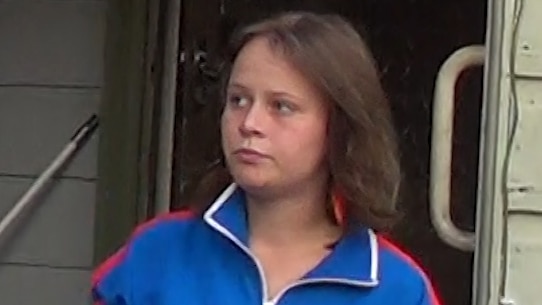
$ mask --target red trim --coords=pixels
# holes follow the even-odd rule
[[[102,279],[112,270],[121,263],[125,256],[125,247],[123,247],[120,249],[98,266],[94,271],[91,278],[92,287],[95,287],[101,279]]]
[[[99,281],[105,277],[108,273],[121,263],[124,258],[126,254],[125,246],[124,246],[118,250],[118,251],[108,258],[101,264],[96,268],[92,275],[91,280],[92,286],[95,287]],[[152,219],[137,226],[131,235],[130,239],[131,239],[140,234],[150,227],[159,222],[166,220],[176,219],[179,220],[185,220],[194,216],[194,212],[189,210],[184,210],[180,211],[160,215]]]
[[[378,235],[378,240],[379,244],[384,246],[404,260],[418,271],[422,276],[426,285],[432,305],[442,305],[441,299],[438,295],[434,288],[430,279],[427,274],[423,269],[420,264],[419,264],[405,251],[400,248],[395,244],[389,240],[385,237]]]

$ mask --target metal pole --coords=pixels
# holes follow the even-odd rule
[[[170,209],[172,169],[172,162],[174,139],[175,107],[177,74],[179,54],[179,36],[182,4],[181,6],[181,0],[171,0],[166,2],[168,3],[167,27],[164,59],[163,63],[162,90],[159,140],[159,145],[157,162],[155,208],[155,214],[167,213]]]
[[[31,186],[4,217],[0,221],[0,237],[4,237],[7,231],[11,226],[37,197],[45,188],[55,175],[66,163],[74,154],[78,149],[84,145],[98,126],[98,119],[96,115],[93,115],[77,130],[71,138],[69,143],[64,148],[43,172],[39,176]]]
[[[476,221],[476,248],[474,261],[473,300],[473,305],[486,305],[495,300],[495,284],[492,280],[492,261],[494,238],[494,221],[496,210],[496,193],[498,161],[497,146],[499,142],[499,122],[501,107],[501,91],[503,43],[504,14],[506,1],[500,1],[488,0],[488,16],[486,41],[487,55],[484,73],[484,91],[482,115],[482,123],[479,184],[478,192],[479,196]]]

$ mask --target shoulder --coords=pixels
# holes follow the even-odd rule
[[[401,299],[406,299],[413,300],[412,304],[429,305],[438,305],[442,304],[434,288],[432,283],[422,265],[418,262],[408,253],[388,238],[378,235],[377,237],[379,257],[379,279],[382,286],[401,294]]]
[[[191,211],[179,211],[161,215],[143,223],[136,228],[121,248],[99,265],[92,274],[92,287],[95,300],[103,301],[106,305],[108,299],[124,294],[128,289],[129,284],[137,273],[144,273],[146,277],[152,275],[150,271],[156,269],[156,264],[167,264],[173,254],[182,252],[183,248],[192,243],[188,239],[197,238],[194,233],[201,227],[201,217]]]
[[[199,218],[194,212],[187,210],[172,212],[157,216],[137,226],[132,232],[122,247],[118,250],[101,265],[95,270],[94,277],[100,277],[106,270],[111,261],[119,262],[120,259],[125,259],[129,255],[140,255],[142,250],[150,250],[154,252],[165,246],[172,245],[166,242],[171,239],[180,240],[182,236],[187,234],[190,229],[198,222]]]
[[[178,234],[182,234],[196,224],[201,218],[191,210],[182,210],[163,214],[155,217],[141,224],[135,228],[129,240],[130,242],[134,243],[159,241],[163,238],[174,238],[179,237]]]

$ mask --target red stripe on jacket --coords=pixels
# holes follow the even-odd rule
[[[423,279],[428,290],[430,301],[432,305],[442,305],[441,299],[436,292],[432,284],[432,283],[427,274],[422,268],[407,252],[403,250],[385,237],[379,235],[378,238],[379,243],[408,263],[410,265],[417,271],[422,275]]]
[[[126,253],[126,245],[125,245],[108,258],[96,268],[92,275],[91,279],[92,287],[95,287],[101,279],[102,279],[112,270],[122,262],[125,257]],[[137,226],[131,235],[131,239],[133,238],[155,224],[165,220],[177,219],[178,220],[185,220],[190,218],[194,216],[194,212],[187,210],[183,210],[181,211],[174,212],[161,215],[154,218]]]

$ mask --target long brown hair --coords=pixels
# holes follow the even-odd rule
[[[227,53],[223,81],[223,92],[230,75],[232,65],[240,51],[246,43],[257,37],[265,37],[273,48],[304,74],[323,95],[330,104],[331,114],[328,124],[329,136],[328,158],[331,183],[329,193],[338,192],[344,200],[345,222],[348,226],[364,225],[377,230],[387,230],[395,219],[397,196],[401,177],[396,137],[392,123],[389,104],[381,84],[374,58],[366,44],[352,25],[339,16],[318,14],[306,12],[287,12],[245,27],[234,35]],[[214,197],[232,181],[225,167],[221,163],[207,174],[196,189],[192,201],[195,207],[202,211],[212,202]]]

